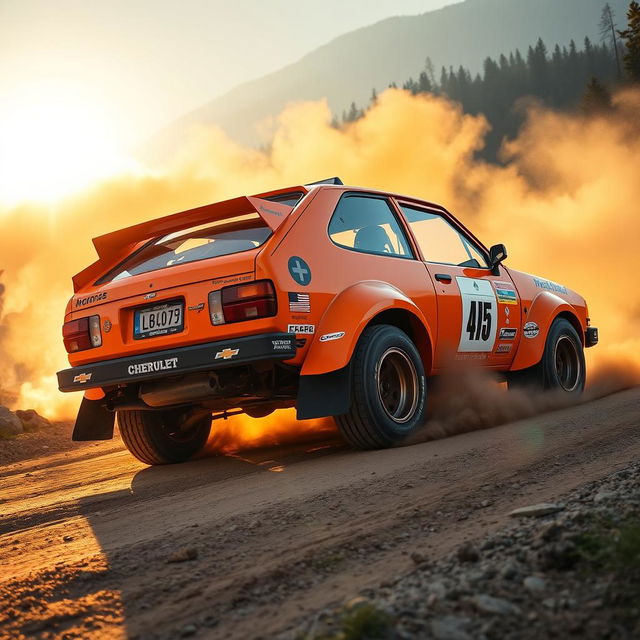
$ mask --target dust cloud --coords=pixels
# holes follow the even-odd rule
[[[330,127],[331,114],[325,102],[292,104],[279,116],[271,147],[261,151],[238,146],[216,129],[197,129],[164,172],[117,176],[53,204],[26,202],[12,207],[0,205],[0,279],[4,287],[0,324],[1,391],[15,397],[14,406],[34,408],[49,418],[72,418],[80,397],[56,392],[55,371],[67,365],[60,332],[65,303],[72,292],[70,277],[95,258],[90,238],[126,225],[228,197],[339,175],[348,183],[407,193],[444,204],[488,244],[505,242],[511,257],[506,264],[558,281],[586,296],[593,324],[601,329],[601,345],[587,352],[591,372],[601,372],[612,389],[639,382],[640,304],[638,293],[640,218],[640,125],[637,117],[640,92],[624,91],[615,96],[615,112],[589,118],[576,114],[559,114],[534,105],[519,136],[504,145],[504,166],[493,166],[478,160],[474,153],[481,148],[488,126],[484,118],[465,115],[457,105],[435,96],[413,96],[401,90],[388,90],[362,119],[340,130]]]

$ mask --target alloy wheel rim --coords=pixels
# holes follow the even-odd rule
[[[554,357],[557,378],[560,386],[564,391],[571,392],[576,390],[579,384],[581,373],[581,365],[577,348],[573,340],[566,336],[561,336],[556,343]]]
[[[385,351],[380,359],[376,373],[377,385],[377,391],[380,402],[386,414],[396,423],[403,424],[409,421],[414,417],[419,398],[418,376],[414,364],[405,352],[395,347],[391,347]]]

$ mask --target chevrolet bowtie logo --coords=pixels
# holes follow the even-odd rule
[[[91,373],[83,373],[76,375],[73,380],[74,383],[78,383],[82,384],[87,382],[91,379],[92,375]]]
[[[225,349],[216,353],[215,359],[230,359],[235,356],[239,353],[239,349],[235,349],[225,348]]]

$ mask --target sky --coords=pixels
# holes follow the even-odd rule
[[[447,0],[178,0],[0,0],[0,123],[4,123],[4,134],[0,127],[0,145],[24,136],[26,116],[40,131],[67,113],[72,115],[82,130],[102,130],[102,144],[120,150],[136,145],[170,121],[241,83],[279,68],[341,34],[394,15],[419,14],[452,3]]]

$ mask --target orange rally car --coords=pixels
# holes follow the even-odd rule
[[[260,418],[279,408],[295,406],[300,420],[334,415],[344,439],[357,448],[389,447],[401,441],[424,421],[428,380],[456,360],[468,360],[504,375],[510,386],[531,385],[578,395],[586,382],[583,349],[598,343],[597,329],[590,326],[585,300],[565,286],[505,267],[506,248],[499,244],[488,249],[443,207],[410,197],[347,186],[336,179],[223,201],[133,226],[93,239],[99,259],[73,278],[75,294],[66,309],[63,337],[72,367],[57,373],[61,392],[85,391],[73,434],[74,440],[111,439],[116,415],[123,442],[136,457],[149,464],[185,461],[206,443],[213,419],[241,412]]]

